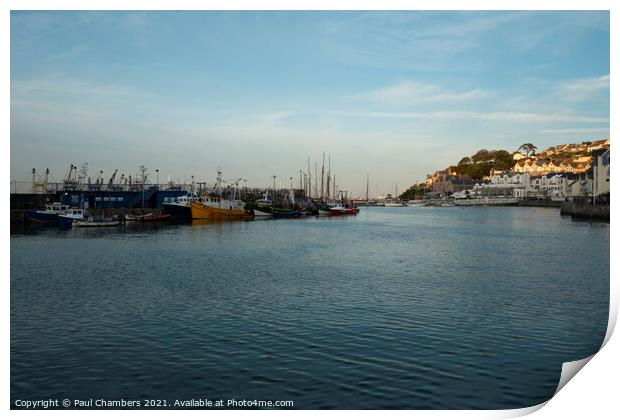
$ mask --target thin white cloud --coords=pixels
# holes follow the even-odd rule
[[[610,85],[610,75],[605,75],[599,77],[578,79],[562,82],[560,85],[559,92],[561,96],[568,100],[577,101],[587,100],[602,94],[609,93]]]
[[[417,112],[337,112],[334,114],[347,117],[368,118],[387,118],[410,119],[437,119],[454,120],[473,119],[510,122],[548,123],[557,122],[588,123],[603,123],[608,122],[608,118],[575,115],[559,114],[546,114],[514,112],[479,112],[459,110],[451,110],[447,111]]]
[[[265,114],[261,116],[261,119],[266,122],[276,122],[284,119],[293,115],[295,114],[291,111],[287,111],[285,110],[283,111],[278,111],[270,113]]]
[[[16,80],[11,80],[11,91],[12,101],[20,99],[31,98],[43,99],[46,95],[57,94],[61,94],[65,97],[79,96],[84,97],[103,96],[107,97],[114,96],[133,96],[140,95],[139,91],[116,84],[102,84],[85,81],[64,79],[60,76],[54,76],[43,79],[37,79],[20,81]]]
[[[435,85],[421,83],[413,81],[404,81],[399,83],[368,92],[361,93],[354,96],[355,98],[400,105],[405,104],[415,104],[421,102],[456,102],[474,100],[486,96],[486,93],[480,89],[476,89],[464,91],[451,91],[443,89]]]
[[[594,133],[607,133],[610,131],[609,127],[597,127],[593,128],[580,128],[558,129],[553,129],[541,130],[540,133],[545,134],[571,134]]]

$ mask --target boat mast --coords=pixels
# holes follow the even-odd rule
[[[146,168],[144,165],[140,165],[139,169],[141,172],[142,177],[141,181],[142,193],[142,214],[144,214],[145,200],[145,193],[144,189],[146,177],[145,178]]]
[[[318,176],[317,174],[318,170],[318,166],[316,161],[315,164],[315,183],[315,187],[314,196],[317,197],[318,197],[318,184],[317,186]]]
[[[324,196],[324,186],[325,162],[325,153],[323,152],[322,160],[321,177],[321,196],[320,194],[321,200],[323,200]]]
[[[327,174],[326,191],[326,195],[329,200],[330,196],[330,192],[331,172],[331,157],[329,154],[328,159],[328,169]]]
[[[367,172],[366,194],[366,203],[368,206],[369,202],[369,175]]]
[[[276,198],[277,200],[276,193],[276,175],[272,175],[273,181],[273,199],[272,206],[276,207]]]
[[[312,185],[311,172],[310,159],[308,156],[308,197],[311,197],[312,193],[311,189]]]

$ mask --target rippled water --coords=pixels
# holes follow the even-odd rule
[[[606,330],[609,300],[609,225],[561,218],[557,209],[487,208],[368,208],[355,217],[176,225],[78,230],[39,229],[11,234],[11,400],[47,398],[164,399],[226,399],[293,400],[296,408],[406,408],[410,409],[513,408],[533,405],[548,399],[555,391],[563,362],[586,357],[599,349]]]

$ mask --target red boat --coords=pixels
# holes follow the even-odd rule
[[[359,208],[355,207],[345,207],[344,205],[340,204],[336,206],[331,208],[330,207],[330,211],[331,215],[335,216],[348,215],[357,215],[359,212]]]

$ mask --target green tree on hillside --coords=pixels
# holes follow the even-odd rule
[[[511,154],[505,150],[491,150],[481,149],[470,158],[469,157],[465,157],[460,160],[455,170],[458,175],[469,177],[476,180],[482,179],[483,177],[488,176],[491,170],[510,170],[514,165],[514,161]]]
[[[518,150],[519,152],[523,152],[527,157],[530,157],[530,155],[534,155],[536,153],[537,147],[531,143],[525,143],[520,146]]]
[[[491,160],[492,158],[491,152],[485,149],[481,149],[473,155],[471,156],[471,160],[476,163],[479,162],[485,162]]]

